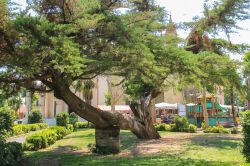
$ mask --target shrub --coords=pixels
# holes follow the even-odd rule
[[[28,116],[28,123],[30,124],[39,123],[43,122],[42,117],[42,112],[41,114],[40,110],[33,110],[33,112],[32,110]]]
[[[243,148],[242,152],[245,158],[246,158],[246,162],[249,163],[250,161],[250,138],[249,140],[250,136],[250,110],[248,110],[242,113],[241,114],[241,120],[243,128]]]
[[[198,128],[194,125],[193,124],[189,124],[188,128],[188,132],[191,133],[195,133],[197,129]]]
[[[204,120],[201,124],[202,129],[205,130],[206,126],[205,127],[205,123]]]
[[[69,123],[73,125],[74,129],[74,131],[77,129],[76,124],[78,122],[78,118],[77,113],[76,115],[73,111],[71,114],[70,112],[69,119]]]
[[[230,132],[231,130],[231,134],[238,134],[239,132],[237,128],[238,127],[235,127],[231,128]]]
[[[157,124],[153,126],[155,127],[154,128],[158,131],[170,131],[170,125],[166,124]]]
[[[17,162],[22,158],[23,152],[21,144],[15,142],[5,143],[5,137],[12,132],[12,128],[16,117],[14,110],[13,110],[6,106],[0,108],[0,165],[3,166],[12,166],[17,165]]]
[[[66,126],[67,129],[70,133],[74,131],[74,126],[71,124],[67,124],[67,128]]]
[[[89,122],[76,122],[76,128],[95,128],[95,125],[93,123]]]
[[[49,126],[45,123],[37,123],[35,124],[20,124],[14,125],[13,130],[13,135],[18,135],[30,132],[31,131],[36,131],[38,130],[47,128]]]
[[[206,129],[202,131],[205,133],[216,133],[229,134],[229,131],[222,126],[210,126]]]
[[[12,131],[12,128],[14,124],[14,120],[16,119],[15,111],[10,108],[6,106],[2,107],[0,107],[0,140],[4,138],[2,137],[8,133],[8,132]]]
[[[58,140],[61,139],[68,134],[69,134],[69,132],[65,127],[59,126],[53,126],[48,129],[55,130],[57,134],[57,138]]]
[[[64,128],[66,127],[58,126],[54,126],[39,132],[33,134],[27,137],[25,142],[23,145],[25,150],[37,150],[48,147],[50,145],[56,142],[56,140],[62,139],[63,137],[72,132],[73,128],[73,126],[71,125],[68,126],[69,129]]]
[[[44,129],[48,127],[48,124],[46,123],[37,123],[37,125],[38,125],[40,129]]]
[[[47,130],[42,131],[42,133],[46,140],[46,145],[50,145],[55,143],[58,137],[57,134],[57,132],[53,130],[49,129]]]
[[[189,124],[187,118],[186,117],[178,116],[176,117],[175,117],[174,121],[175,127],[175,131],[181,132],[185,131],[184,132],[188,131]]]
[[[72,112],[71,114],[70,112],[69,119],[69,123],[73,125],[77,122],[78,122],[78,117],[76,113]]]
[[[170,124],[170,131],[172,132],[176,132],[177,130],[176,129],[176,125],[174,124]]]
[[[22,146],[20,143],[14,142],[4,143],[4,141],[0,141],[0,165],[3,166],[13,166],[17,165],[17,162],[21,160],[23,155],[23,151]]]
[[[56,123],[58,126],[62,126],[67,127],[67,125],[69,122],[69,114],[66,112],[61,112],[57,114],[56,117]]]
[[[25,141],[24,148],[26,150],[36,150],[41,149],[47,147],[47,140],[45,136],[44,136],[42,132],[37,132],[39,133],[35,133],[27,137]]]

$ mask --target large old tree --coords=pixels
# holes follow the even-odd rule
[[[17,91],[22,87],[33,91],[54,92],[55,97],[66,102],[72,111],[96,125],[96,147],[100,150],[104,149],[113,152],[119,152],[119,135],[120,129],[131,130],[138,138],[147,139],[154,139],[160,137],[153,125],[151,114],[151,102],[169,82],[166,81],[168,77],[196,74],[200,74],[196,69],[197,62],[192,53],[197,53],[195,45],[199,45],[200,37],[205,33],[206,29],[197,36],[195,28],[191,33],[189,43],[192,52],[190,52],[169,43],[165,37],[158,34],[164,27],[164,11],[159,7],[155,5],[153,0],[46,0],[30,0],[27,10],[15,15],[9,15],[6,0],[0,0],[1,4],[0,17],[0,86],[11,93]],[[134,113],[134,117],[125,117],[118,113],[112,113],[106,112],[92,106],[75,95],[71,88],[74,82],[80,80],[90,80],[99,75],[113,75],[122,77],[124,81],[121,82],[124,86],[126,92],[133,100],[131,107]],[[240,2],[244,4],[249,1],[239,1],[230,5],[235,6]],[[32,15],[26,14],[31,11]]]
[[[124,129],[131,130],[138,138],[147,139],[155,139],[161,137],[153,127],[152,118],[150,115],[150,105],[152,99],[157,96],[166,78],[170,75],[183,71],[189,72],[192,70],[189,58],[191,53],[189,53],[183,49],[166,45],[164,38],[156,34],[158,30],[163,28],[162,22],[164,17],[163,10],[157,6],[154,5],[153,1],[137,0],[128,1],[94,0],[70,0],[60,1],[38,0],[30,1],[27,10],[12,17],[8,14],[6,1],[1,0],[0,51],[1,56],[0,73],[0,79],[1,87],[11,92],[17,91],[22,87],[34,91],[49,92],[53,90],[55,97],[66,102],[72,111],[76,113],[81,117],[95,124],[96,126],[96,148],[110,152],[119,152],[119,135],[120,129]],[[134,88],[128,87],[127,88],[137,105],[133,104],[134,117],[125,117],[118,113],[112,113],[106,112],[92,106],[87,102],[82,100],[74,94],[71,87],[74,82],[78,80],[90,80],[99,75],[114,75],[122,77],[125,81],[127,86],[131,82],[139,80],[134,86],[138,84],[137,91],[131,92]],[[26,13],[32,11],[32,16]],[[119,9],[123,6],[123,10]]]

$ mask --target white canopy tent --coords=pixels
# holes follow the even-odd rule
[[[221,107],[228,109],[232,109],[232,106],[230,105],[224,105],[220,104]],[[244,107],[240,107],[234,106],[235,109],[239,109],[240,111],[244,110]]]
[[[193,103],[189,103],[185,105],[190,106],[194,106],[198,104]]]
[[[168,104],[170,103],[161,102],[163,103],[159,103],[155,104],[156,109],[178,109],[178,104],[177,103],[173,104]]]

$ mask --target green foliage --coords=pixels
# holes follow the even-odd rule
[[[192,124],[189,124],[188,128],[188,132],[191,133],[196,133],[197,128],[198,127]]]
[[[19,164],[17,162],[21,160],[23,155],[22,143],[13,142],[5,143],[2,141],[0,141],[0,165],[3,166],[15,166]]]
[[[56,123],[58,126],[62,126],[66,127],[69,122],[69,114],[66,112],[61,112],[57,114],[56,117]]]
[[[250,78],[250,51],[247,51],[244,56],[244,67],[243,65],[244,69],[244,73],[246,77],[246,81],[247,79],[249,82]],[[249,83],[247,83],[246,90],[246,98],[249,99],[250,97],[250,87]]]
[[[73,125],[74,129],[75,131],[76,129],[76,124],[78,121],[78,115],[76,113],[72,112],[71,112],[69,116],[69,123]]]
[[[31,131],[36,131],[38,130],[47,128],[49,126],[45,123],[38,123],[34,124],[18,124],[13,126],[13,135],[18,135],[30,132]]]
[[[249,140],[250,136],[250,110],[246,110],[248,111],[242,112],[241,116],[242,120],[242,123],[241,121],[243,128],[243,148],[242,152],[245,158],[247,163],[249,163],[250,161],[250,138]]]
[[[244,65],[244,69],[247,74],[250,74],[250,51],[246,52],[244,56],[244,60],[245,64]]]
[[[93,123],[89,122],[77,122],[76,125],[77,128],[95,128],[95,125]]]
[[[28,123],[30,124],[39,123],[43,122],[42,115],[41,111],[39,110],[33,110],[29,113],[28,118]]]
[[[162,123],[163,124],[155,124],[154,127],[157,131],[170,131],[170,125]]]
[[[182,116],[176,116],[174,119],[175,128],[174,130],[178,132],[184,132],[188,131],[189,125],[187,118]]]
[[[237,127],[233,127],[233,129],[232,127],[230,131],[231,133],[232,134],[236,134],[240,133]]]
[[[226,129],[222,126],[210,126],[206,129],[202,131],[205,133],[216,133],[229,134],[230,132],[230,131]]]
[[[73,125],[71,124],[67,124],[66,128],[67,128],[68,131],[73,132],[75,129]]]
[[[60,126],[54,126],[49,128],[42,131],[37,132],[27,137],[23,146],[24,146],[24,150],[36,151],[37,150],[48,147],[49,145],[54,144],[57,140],[61,139],[65,136],[73,131],[73,126],[71,125],[67,128]]]
[[[204,120],[201,124],[202,129],[205,130],[206,126],[205,127],[205,123]]]
[[[109,106],[111,105],[111,97],[112,97],[110,92],[106,92],[108,93],[105,93],[105,104]]]
[[[21,159],[23,154],[22,147],[20,143],[13,142],[9,143],[5,143],[5,137],[9,134],[7,133],[12,132],[12,128],[14,123],[14,121],[16,118],[15,111],[10,108],[6,106],[2,106],[4,107],[0,107],[0,165],[3,166],[15,166],[20,159]]]
[[[173,132],[177,132],[176,128],[176,124],[170,124],[170,131]]]
[[[12,131],[12,126],[13,128],[14,121],[16,118],[15,111],[10,108],[6,106],[2,107],[0,107],[0,139],[1,141],[6,133],[7,135],[7,133]]]
[[[72,131],[67,130],[65,127],[59,126],[53,126],[48,129],[50,129],[55,130],[57,134],[57,138],[58,140],[63,138],[65,136],[71,132]]]

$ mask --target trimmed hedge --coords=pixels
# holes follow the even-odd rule
[[[192,124],[189,124],[188,128],[188,132],[191,133],[196,133],[197,128],[198,127]]]
[[[78,117],[76,113],[72,112],[71,112],[69,116],[69,123],[74,125],[77,121],[78,123]]]
[[[188,121],[186,117],[178,116],[177,115],[174,119],[174,124],[176,125],[172,127],[172,130],[178,132],[188,132],[189,126],[189,125]]]
[[[218,133],[229,134],[230,133],[229,130],[226,129],[222,126],[209,126],[208,128],[203,130],[204,133]]]
[[[171,127],[170,125],[166,124],[155,124],[154,127],[157,131],[170,131]]]
[[[68,125],[67,128],[60,126],[54,126],[39,132],[33,134],[27,137],[24,144],[23,143],[24,150],[36,151],[37,150],[48,147],[50,145],[54,144],[57,140],[61,139],[68,134],[70,134],[73,130],[73,125]]]
[[[76,128],[79,128],[77,129],[82,128],[95,128],[95,125],[93,123],[89,122],[76,122],[75,126],[76,124]]]
[[[169,124],[171,125],[167,124],[155,124],[154,127],[157,131],[166,131],[177,132],[176,128],[176,124]],[[195,125],[189,124],[188,128],[185,130],[185,132],[194,133],[196,132],[197,128]]]
[[[69,114],[66,112],[61,112],[57,114],[56,117],[56,125],[61,126],[62,126],[66,127],[69,122]]]
[[[34,124],[20,124],[14,125],[13,130],[13,134],[11,135],[18,135],[30,132],[31,131],[36,131],[38,130],[47,128],[49,126],[45,123],[38,123]]]
[[[72,112],[71,112],[69,116],[69,123],[73,125],[74,129],[75,132],[77,128],[76,125],[76,124],[78,121],[78,117],[76,113]]]
[[[28,116],[28,122],[29,124],[42,123],[43,121],[42,116],[42,112],[41,114],[40,110],[33,110],[33,112],[32,110]]]

